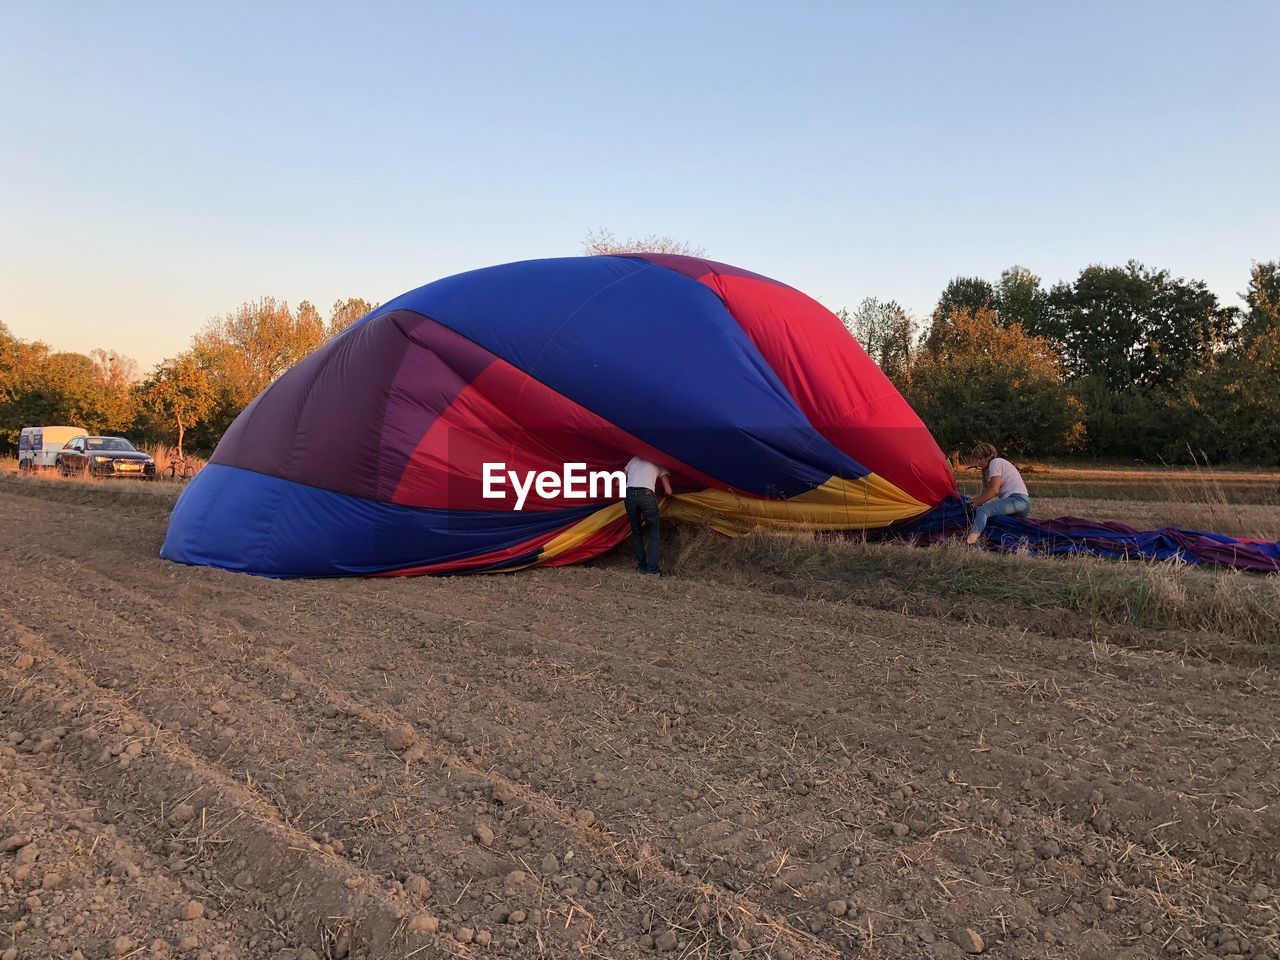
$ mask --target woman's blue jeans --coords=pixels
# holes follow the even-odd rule
[[[1029,497],[1022,494],[1012,494],[1006,497],[989,501],[976,508],[971,529],[973,533],[982,534],[991,518],[997,516],[1009,516],[1024,517],[1031,514],[1031,503]]]

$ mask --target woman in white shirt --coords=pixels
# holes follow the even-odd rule
[[[991,443],[983,443],[975,447],[971,455],[971,460],[983,469],[984,488],[981,494],[972,501],[975,511],[972,525],[966,541],[970,545],[976,544],[991,517],[998,516],[1026,517],[1031,513],[1031,503],[1026,485],[1016,467],[1006,459],[999,457],[997,449]]]

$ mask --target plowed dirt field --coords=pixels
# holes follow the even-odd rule
[[[10,483],[0,496],[0,957],[372,958],[377,957],[669,957],[1067,958],[1280,956],[1280,682],[1264,658],[1189,658],[1166,650],[978,626],[746,590],[716,576],[640,578],[622,561],[501,576],[280,583],[159,560],[169,498]]]

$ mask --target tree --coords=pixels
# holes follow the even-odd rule
[[[328,338],[336,336],[352,324],[372,312],[376,306],[361,298],[347,298],[349,299],[336,301],[332,308],[326,331]]]
[[[1040,333],[1056,343],[1062,352],[1069,372],[1075,376],[1097,376],[1113,390],[1172,385],[1208,354],[1221,348],[1234,320],[1233,312],[1220,309],[1216,298],[1201,281],[1173,278],[1166,270],[1153,271],[1133,260],[1122,267],[1089,266],[1083,270],[1073,285],[1058,283],[1049,294],[1047,310]]]
[[[842,309],[837,315],[843,324],[890,379],[900,388],[907,381],[917,336],[917,322],[895,301],[881,302],[874,298],[865,298],[852,314]]]
[[[323,329],[324,322],[317,308],[308,300],[304,300],[299,303],[295,313],[295,325],[305,329]]]
[[[608,229],[599,229],[588,233],[582,244],[582,254],[587,255],[611,255],[646,252],[670,254],[694,257],[706,257],[706,250],[702,247],[696,247],[686,241],[677,240],[669,236],[650,235],[619,240]]]
[[[56,402],[44,387],[43,378],[50,350],[41,342],[27,342],[13,335],[4,324],[0,322],[0,447],[9,450],[16,448],[22,427],[34,424],[57,422],[46,418],[45,411],[56,408]]]
[[[1175,397],[1183,424],[1178,446],[1189,444],[1194,452],[1215,463],[1275,464],[1280,462],[1280,351],[1280,326],[1261,331],[1247,343],[1195,371],[1180,384]]]
[[[1026,334],[1018,323],[1004,328],[992,308],[978,310],[956,309],[946,320],[949,336],[937,352],[921,354],[914,363],[905,395],[945,449],[963,448],[984,439],[1014,454],[1057,454],[1077,447],[1084,438],[1081,406],[1068,390],[1059,357],[1047,341]]]
[[[110,351],[96,350],[90,355],[72,352],[52,352],[45,343],[22,341],[0,323],[0,449],[16,447],[21,428],[34,425],[68,424],[79,425],[94,433],[118,432],[127,429],[133,423],[135,408],[128,386],[135,377],[136,365],[132,360]]]
[[[96,381],[95,400],[95,410],[85,415],[99,424],[99,429],[110,431],[126,431],[133,422],[136,414],[136,402],[131,389],[138,380],[137,363],[132,358],[126,357],[114,351],[99,348],[91,351],[89,357],[94,364]]]
[[[1072,379],[1070,385],[1071,392],[1083,405],[1088,451],[1091,455],[1122,458],[1137,458],[1147,461],[1185,457],[1185,450],[1179,455],[1175,446],[1181,442],[1177,439],[1184,428],[1178,410],[1170,406],[1167,391],[1162,388],[1117,390],[1099,376],[1091,375]]]
[[[24,379],[24,370],[30,362],[29,356],[32,346],[13,335],[6,325],[0,320],[0,407],[6,406],[14,402],[22,391]]]
[[[1272,464],[1280,461],[1280,342],[1280,262],[1254,263],[1248,290],[1242,295],[1248,309],[1229,349],[1211,355],[1178,386],[1173,405],[1183,424],[1178,438],[1214,463],[1231,462]]]
[[[244,407],[285,371],[324,343],[327,337],[323,320],[315,309],[305,302],[295,315],[286,302],[264,297],[244,304],[236,311],[214,319],[193,339],[192,352],[198,363],[205,368],[218,399],[216,408],[207,421],[211,436],[202,439],[215,441]]]
[[[1002,272],[996,295],[996,307],[1000,322],[1006,327],[1019,323],[1025,332],[1034,335],[1042,335],[1043,323],[1048,300],[1047,293],[1042,289],[1040,278],[1027,268],[1015,265]]]
[[[1270,329],[1280,328],[1280,261],[1253,263],[1249,288],[1242,296],[1248,307],[1241,326],[1240,335],[1244,342],[1263,336]]]
[[[208,372],[192,354],[184,354],[161,363],[140,390],[143,401],[149,408],[174,425],[179,456],[183,456],[184,441],[187,430],[205,420],[214,411],[218,398]]]
[[[317,310],[305,301],[296,315],[286,303],[267,296],[244,304],[236,311],[210,321],[202,332],[194,338],[193,349],[201,364],[208,369],[216,387],[231,397],[241,409],[286,370],[325,342],[324,323]]]
[[[989,282],[979,277],[955,277],[948,283],[934,309],[924,347],[929,353],[936,354],[944,350],[952,333],[951,319],[958,312],[967,312],[972,315],[997,308],[996,292]]]

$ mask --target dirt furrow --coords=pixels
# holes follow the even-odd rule
[[[194,890],[220,906],[207,919],[226,918],[222,931],[239,942],[211,954],[258,956],[301,955],[315,949],[329,951],[357,934],[380,955],[395,956],[419,947],[418,955],[432,955],[430,944],[413,944],[405,929],[410,906],[399,892],[383,890],[377,880],[354,864],[330,855],[309,837],[284,825],[266,799],[191,752],[168,731],[157,726],[116,691],[104,689],[35,633],[4,614],[0,628],[20,654],[2,674],[14,697],[8,713],[29,733],[16,749],[45,756],[60,768],[59,779],[79,783],[109,805],[113,829],[128,833],[132,841],[108,843],[103,852],[115,854],[126,877],[146,876],[151,888],[140,890],[114,918],[121,932],[110,948],[117,956],[132,953],[131,945],[159,939],[172,918],[205,912],[187,900],[175,909],[176,889]],[[192,934],[169,946],[196,951],[199,938]],[[132,861],[118,852],[131,846],[137,851]],[[292,908],[270,906],[287,900]]]

